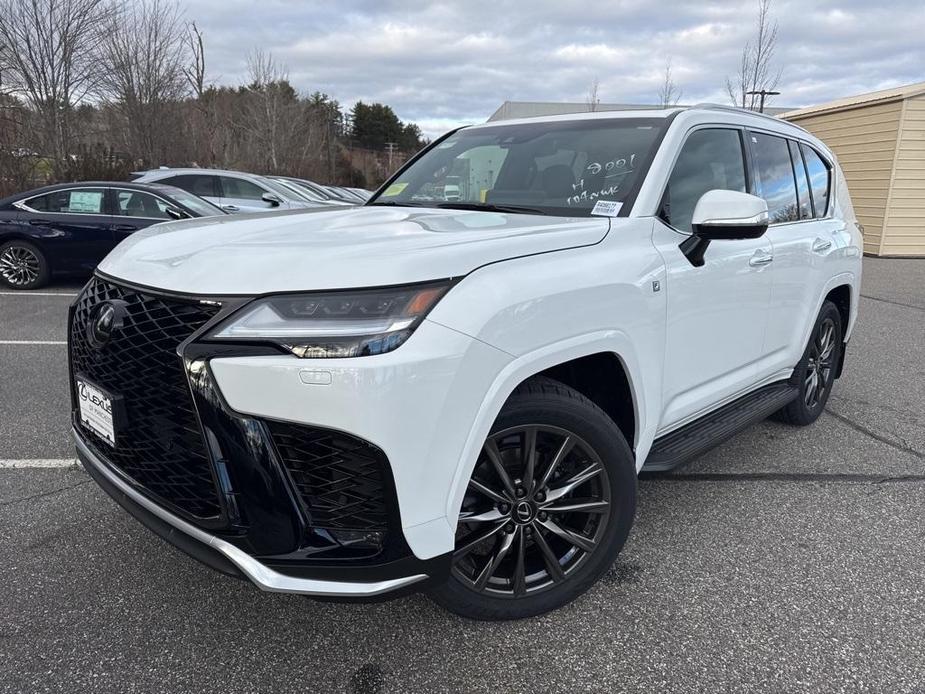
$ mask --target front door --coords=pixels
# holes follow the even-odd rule
[[[694,206],[705,192],[716,189],[750,192],[743,151],[743,132],[737,129],[710,127],[693,130],[687,137],[667,183],[659,218],[654,225],[653,242],[666,264],[667,317],[666,348],[660,433],[695,418],[754,386],[757,381],[757,363],[762,360],[774,258],[768,238],[713,241],[706,252],[703,266],[695,267],[678,247],[690,235]]]
[[[270,191],[265,190],[248,180],[229,176],[220,176],[220,183],[222,191],[221,205],[227,212],[260,212],[278,208],[272,204],[263,200],[263,196]]]

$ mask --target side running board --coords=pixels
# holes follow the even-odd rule
[[[642,472],[662,472],[671,470],[725,441],[752,424],[763,420],[795,399],[799,389],[787,382],[779,382],[759,389],[655,440],[643,468]]]

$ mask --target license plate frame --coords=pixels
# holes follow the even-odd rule
[[[77,403],[77,415],[82,425],[95,434],[113,448],[117,447],[118,432],[124,422],[122,397],[105,389],[83,374],[76,374],[75,379],[75,392]]]

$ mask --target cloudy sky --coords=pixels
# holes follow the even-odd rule
[[[322,2],[303,0],[183,0],[188,20],[195,21],[205,33],[209,78],[229,85],[245,81],[247,53],[255,48],[268,51],[287,68],[291,82],[302,91],[324,90],[348,107],[358,100],[390,103],[402,119],[416,122],[432,137],[458,124],[484,121],[504,100],[585,101],[592,80],[599,80],[599,98],[605,102],[654,103],[669,57],[684,103],[715,101],[726,103],[725,77],[735,72],[742,48],[754,31],[757,1],[603,0],[536,0],[519,2],[472,0],[344,0]],[[772,13],[780,25],[776,61],[783,72],[775,105],[802,106],[865,91],[925,80],[925,2],[921,0],[773,0]]]

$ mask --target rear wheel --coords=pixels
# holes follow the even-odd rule
[[[635,513],[636,473],[632,454],[615,423],[588,399],[557,381],[537,377],[517,389],[502,409],[476,463],[460,513],[450,580],[430,593],[437,602],[460,615],[478,619],[514,619],[536,615],[559,607],[583,593],[610,567],[626,540]]]
[[[0,283],[8,287],[25,290],[38,288],[47,283],[49,275],[49,269],[47,261],[41,251],[32,244],[19,240],[13,240],[0,245]]]
[[[836,370],[843,349],[841,315],[838,309],[832,302],[826,301],[823,305],[810,337],[809,343],[800,362],[794,372],[794,378],[799,390],[798,397],[776,414],[775,418],[786,423],[802,426],[808,425],[816,421],[823,411],[834,383]]]

